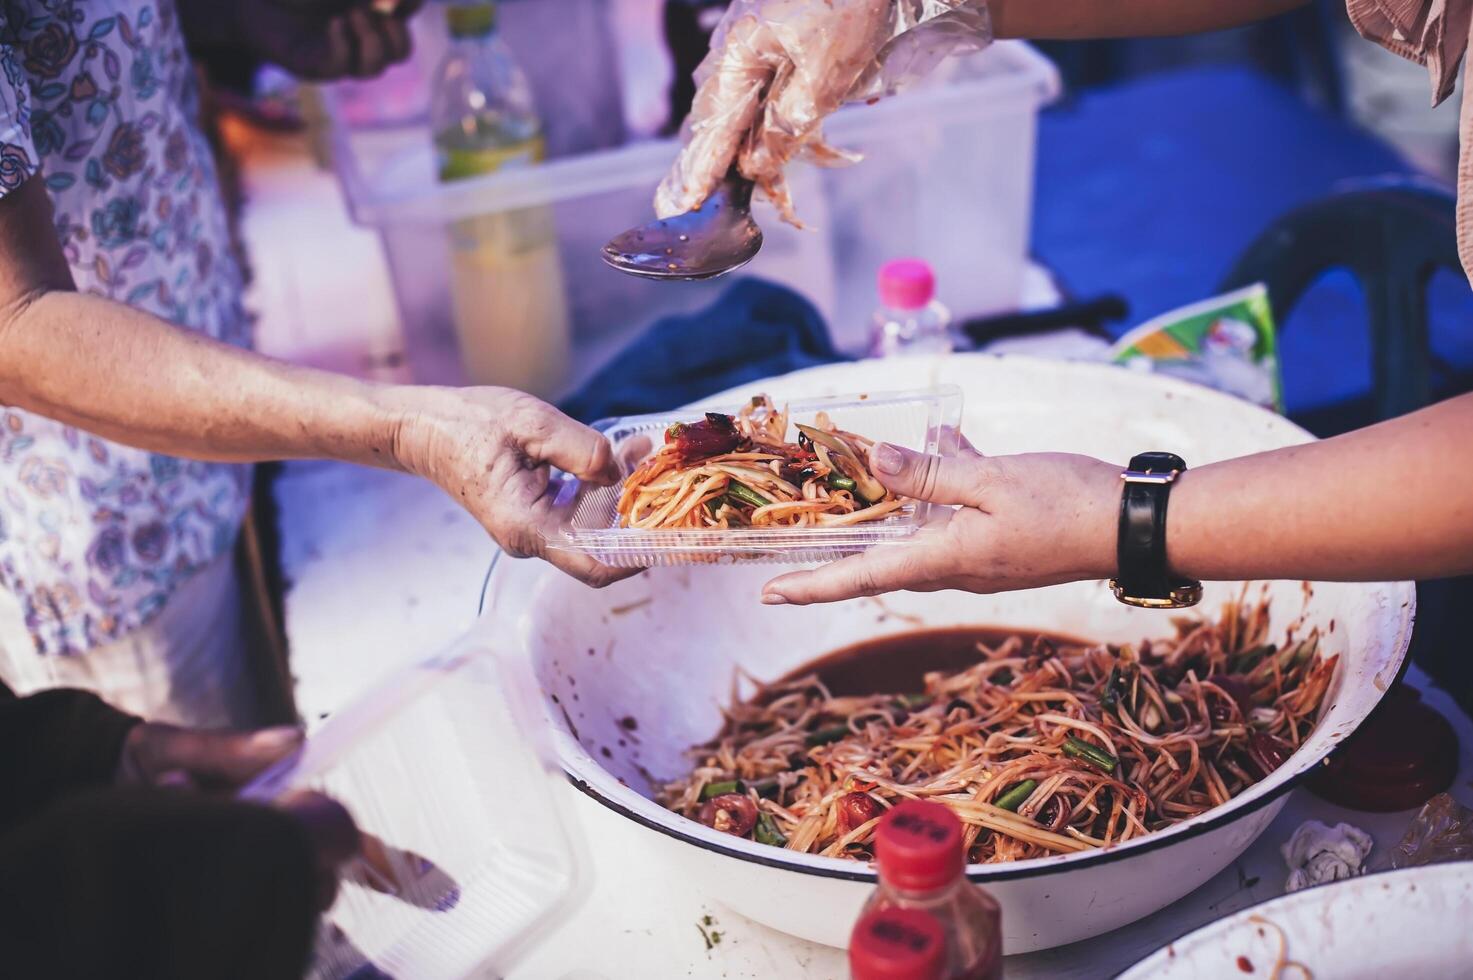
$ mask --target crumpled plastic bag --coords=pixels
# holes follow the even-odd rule
[[[1364,830],[1342,822],[1332,828],[1319,821],[1308,821],[1300,826],[1280,850],[1290,872],[1285,885],[1286,892],[1294,892],[1309,887],[1362,874],[1365,860],[1373,847],[1373,840]]]
[[[713,36],[711,50],[696,72],[698,89],[683,131],[683,149],[656,194],[655,211],[662,218],[684,213],[700,205],[734,165],[776,205],[785,220],[800,227],[785,185],[784,168],[800,154],[825,166],[856,161],[858,157],[827,146],[821,137],[822,120],[848,101],[876,101],[927,75],[947,55],[984,48],[993,37],[985,0],[734,0]]]
[[[1402,868],[1461,860],[1473,860],[1473,810],[1462,805],[1447,793],[1441,793],[1428,800],[1412,821],[1404,837],[1392,850],[1390,860],[1393,868]]]

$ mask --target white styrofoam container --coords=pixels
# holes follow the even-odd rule
[[[862,348],[875,300],[873,279],[881,262],[906,254],[926,258],[936,267],[939,297],[959,316],[1013,309],[1019,299],[1028,252],[1038,111],[1059,93],[1059,76],[1049,61],[1022,42],[998,42],[980,53],[951,60],[926,83],[875,105],[844,108],[825,127],[831,144],[865,154],[858,166],[833,169],[795,164],[789,174],[798,212],[808,231],[785,226],[763,201],[756,210],[766,238],[762,251],[746,272],[788,285],[808,297],[825,316],[840,348]],[[403,324],[421,336],[406,338],[413,372],[422,380],[454,380],[447,224],[470,217],[536,206],[553,206],[576,339],[585,342],[645,324],[662,315],[699,309],[726,287],[722,281],[672,284],[638,280],[605,267],[599,249],[613,234],[651,219],[653,191],[678,151],[675,141],[649,140],[450,184],[436,183],[430,135],[422,123],[354,130],[333,113],[334,158],[353,219],[381,231]]]

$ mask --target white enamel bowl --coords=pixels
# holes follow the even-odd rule
[[[1208,977],[1285,978],[1319,977],[1340,980],[1383,980],[1388,977],[1452,978],[1473,975],[1473,934],[1465,926],[1473,916],[1473,862],[1459,862],[1386,872],[1349,879],[1283,896],[1207,925],[1168,945],[1121,975],[1120,980],[1195,980]]]
[[[538,563],[502,560],[488,578],[485,608],[518,655],[529,657],[546,695],[546,712],[565,769],[583,792],[647,828],[648,859],[666,864],[671,875],[703,881],[711,899],[774,928],[821,943],[841,946],[876,876],[863,864],[798,854],[730,837],[668,812],[649,798],[650,777],[669,779],[685,772],[684,751],[715,733],[738,666],[759,678],[774,678],[817,656],[860,640],[922,626],[993,625],[1046,629],[1108,641],[1130,641],[1171,632],[1164,615],[1119,605],[1099,582],[987,597],[955,593],[899,595],[810,608],[770,608],[757,604],[760,587],[777,566],[736,565],[655,569],[603,591],[592,591]],[[1229,804],[1157,834],[1109,849],[969,870],[1002,903],[1007,952],[1024,953],[1097,935],[1149,914],[1191,891],[1241,854],[1281,809],[1284,793],[1358,726],[1398,675],[1410,633],[1415,598],[1410,584],[1351,585],[1289,582],[1272,586],[1275,632],[1300,618],[1325,630],[1324,649],[1343,658],[1317,730],[1287,764]],[[1306,433],[1280,418],[1209,390],[1102,366],[961,354],[948,359],[858,363],[816,369],[756,383],[711,399],[718,403],[766,390],[779,399],[958,383],[965,391],[964,431],[982,451],[996,454],[1042,449],[1085,452],[1116,461],[1147,449],[1175,450],[1193,464],[1305,441]],[[1203,608],[1213,610],[1241,586],[1209,585]]]

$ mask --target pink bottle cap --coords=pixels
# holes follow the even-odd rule
[[[924,308],[933,299],[935,291],[935,276],[929,263],[920,259],[908,258],[889,261],[880,268],[877,278],[878,290],[882,304],[887,308],[907,310]]]

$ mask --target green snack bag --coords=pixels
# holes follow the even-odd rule
[[[1110,350],[1110,360],[1135,370],[1157,372],[1203,384],[1282,413],[1282,390],[1276,353],[1274,320],[1265,285],[1258,283],[1224,295],[1207,299],[1157,317],[1125,334]]]

